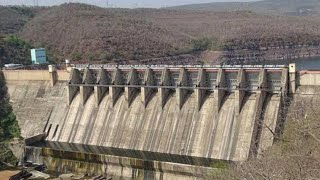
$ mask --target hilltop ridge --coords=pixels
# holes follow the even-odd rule
[[[261,13],[273,15],[275,14],[280,15],[296,15],[300,16],[313,15],[320,15],[320,1],[316,0],[261,0],[263,1],[245,2],[218,2],[198,4],[193,4],[178,6],[169,7],[169,9],[190,10],[194,10],[217,11],[252,11],[257,13]]]

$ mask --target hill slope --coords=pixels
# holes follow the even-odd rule
[[[30,20],[30,19],[33,15],[33,13],[30,8],[9,7],[0,6],[0,35],[3,34],[7,34],[14,33],[18,31],[24,26],[26,22]]]
[[[21,31],[20,36],[35,46],[40,47],[46,47],[54,57],[56,61],[61,61],[65,58],[70,58],[73,60],[79,60],[100,61],[109,62],[116,59],[135,60],[173,56],[188,54],[199,51],[212,50],[249,49],[269,46],[273,43],[280,45],[289,44],[293,45],[300,44],[317,44],[320,40],[320,18],[294,17],[282,17],[268,16],[247,12],[204,12],[175,10],[137,9],[133,10],[127,9],[107,9],[81,4],[65,4],[65,5],[53,7],[39,14],[28,22]]]
[[[79,4],[67,4],[61,6],[55,7],[37,16],[28,23],[21,32],[21,36],[36,46],[43,46],[48,48],[52,52],[57,55],[57,58],[70,58],[76,60],[106,60],[126,58],[127,59],[138,59],[156,57],[179,54],[179,46],[184,43],[185,38],[181,34],[176,34],[154,24],[146,19],[137,17],[137,12],[132,10],[122,9],[105,9],[94,6]]]
[[[180,6],[170,7],[170,9],[196,10],[219,11],[252,11],[258,13],[272,14],[293,15],[320,15],[320,1],[316,0],[262,0],[264,1],[248,2],[220,2],[200,4],[193,4]]]
[[[93,61],[97,62],[134,63],[172,63],[177,64],[186,63],[190,64],[198,63],[200,57],[211,62],[218,57],[222,51],[232,53],[238,50],[247,50],[258,51],[275,48],[279,49],[288,47],[298,48],[308,46],[318,46],[320,42],[320,17],[275,16],[261,15],[252,12],[244,11],[229,12],[152,9],[106,9],[84,4],[65,4],[60,6],[38,9],[31,8],[32,16],[25,16],[26,13],[17,13],[12,22],[25,18],[22,24],[8,23],[14,28],[2,28],[18,35],[12,39],[7,37],[9,32],[3,33],[0,43],[1,63],[16,62],[22,62],[27,63],[30,57],[28,48],[32,46],[37,47],[45,47],[48,51],[50,61],[60,62],[67,58],[75,61],[84,62]],[[5,15],[15,12],[17,7],[0,7],[7,10]],[[10,20],[0,22],[0,27],[4,27]],[[15,57],[16,52],[22,52],[19,57]],[[207,50],[214,51],[213,53],[203,52]]]

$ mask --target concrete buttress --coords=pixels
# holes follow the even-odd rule
[[[263,105],[266,98],[268,85],[267,82],[267,74],[266,69],[260,69],[259,76],[259,82],[258,89],[256,93],[256,99],[254,113],[255,111],[254,120],[254,121],[253,131],[250,148],[249,157],[256,157],[258,152],[259,138],[258,140],[259,133],[261,129],[262,123],[263,123],[261,117],[263,109]]]
[[[179,84],[177,88],[177,96],[178,100],[177,100],[179,108],[181,109],[183,105],[187,99],[187,98],[189,91],[189,90],[182,87],[187,87],[188,85],[188,73],[185,68],[181,68],[180,70],[179,79]]]
[[[115,68],[113,72],[112,85],[114,85],[114,86],[110,86],[109,89],[110,96],[112,100],[112,106],[114,106],[119,97],[123,91],[125,89],[122,87],[114,87],[116,85],[124,85],[124,80],[121,70],[119,68]]]
[[[79,90],[79,86],[75,86],[73,85],[77,85],[81,84],[82,81],[80,71],[77,69],[73,69],[71,70],[70,79],[68,83],[67,89],[68,93],[67,92],[68,98],[67,97],[68,101],[69,106],[70,105],[73,99],[78,92]]]
[[[289,87],[290,93],[296,93],[297,84],[296,73],[296,64],[289,64]]]
[[[94,86],[94,92],[96,101],[96,105],[99,106],[99,105],[107,91],[108,91],[108,89],[107,85],[110,85],[111,83],[111,77],[105,69],[101,68],[98,72],[96,84],[100,85],[102,86]]]
[[[235,147],[239,138],[238,135],[240,131],[241,121],[243,121],[241,117],[241,111],[243,107],[243,102],[246,95],[246,91],[245,86],[246,78],[244,69],[239,69],[238,72],[237,79],[237,83],[235,91],[234,106],[234,121],[231,127],[233,132],[231,135],[230,142],[231,146],[229,146],[228,151],[230,153],[226,153],[224,157],[224,158],[229,159],[234,159],[235,157],[236,149]]]
[[[147,107],[148,103],[149,103],[150,99],[152,96],[157,90],[158,89],[147,87],[149,86],[153,86],[154,84],[154,73],[152,69],[148,68],[147,68],[145,72],[144,80],[144,84],[145,86],[141,88],[142,99],[141,99],[144,104],[144,107]]]
[[[56,83],[58,79],[57,71],[56,70],[55,65],[50,65],[48,66],[49,70],[49,75],[51,87],[53,87]]]
[[[281,80],[280,89],[279,93],[277,94],[272,95],[272,96],[265,100],[269,105],[268,107],[264,107],[264,111],[265,111],[264,115],[261,119],[262,123],[261,127],[261,131],[259,139],[260,141],[258,145],[257,156],[261,155],[265,149],[266,150],[269,147],[273,145],[275,138],[275,136],[278,136],[280,131],[281,126],[280,125],[282,121],[283,115],[283,111],[282,107],[287,106],[285,103],[286,103],[286,99],[288,91],[288,86],[290,86],[290,82],[289,84],[288,79],[289,74],[287,68],[286,68],[282,70],[281,75]]]
[[[236,114],[239,114],[241,110],[242,106],[242,103],[245,96],[246,91],[243,89],[247,88],[245,86],[245,80],[246,82],[245,75],[245,71],[243,69],[239,69],[238,73],[237,82],[237,88],[235,92],[235,104]]]
[[[204,102],[207,94],[207,90],[205,89],[200,89],[203,88],[207,88],[208,86],[208,84],[206,82],[206,71],[204,69],[200,69],[198,73],[198,78],[197,78],[198,80],[197,85],[198,89],[194,90],[196,91],[197,102],[197,106],[198,110],[200,110],[202,105]]]
[[[139,85],[139,81],[137,71],[136,69],[131,69],[129,73],[129,74],[127,82],[128,86],[125,87],[125,99],[126,97],[128,107],[130,107],[130,106],[132,102],[136,96],[140,89],[139,87],[131,87],[129,86]]]
[[[226,90],[225,81],[225,70],[221,68],[218,71],[217,79],[216,83],[216,87],[214,91],[214,97],[215,105],[214,105],[217,109],[217,111],[218,113],[221,107]]]
[[[164,86],[171,86],[171,78],[170,71],[168,69],[164,69],[162,72],[161,81],[161,85]],[[161,104],[161,108],[164,108],[165,105],[167,100],[170,95],[170,91],[172,91],[168,88],[161,87],[159,91],[160,91]]]
[[[87,85],[91,85],[95,84],[95,77],[92,69],[86,68],[84,72],[83,78],[82,81],[83,86],[80,86],[80,91],[81,101],[82,105],[84,105],[89,97],[92,93],[94,88],[92,87],[94,86],[89,86]]]

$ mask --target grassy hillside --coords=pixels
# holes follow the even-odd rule
[[[172,7],[169,9],[197,10],[216,11],[252,11],[258,13],[272,14],[293,15],[320,15],[320,1],[316,0],[261,0],[263,1],[249,2],[220,2],[200,4],[193,4],[181,6]]]

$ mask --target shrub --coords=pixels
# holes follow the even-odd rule
[[[200,38],[202,39],[197,39],[192,41],[192,50],[195,51],[204,51],[210,49],[211,45],[211,40],[208,38]]]
[[[20,137],[20,130],[15,116],[12,111],[12,107],[10,103],[9,102],[9,98],[7,93],[7,89],[3,73],[1,71],[0,74],[0,141],[4,141],[9,140],[15,137]]]
[[[113,59],[113,55],[112,54],[108,52],[105,52],[101,54],[99,58],[100,60],[104,61],[108,62],[106,61],[111,61]]]
[[[10,45],[15,46],[26,49],[31,49],[32,47],[31,45],[22,39],[20,38],[16,35],[10,35],[5,38],[5,42],[9,43]]]
[[[72,55],[72,60],[73,60],[77,61],[82,60],[82,54],[78,52],[74,53]]]
[[[91,53],[87,54],[87,57],[89,61],[94,61],[95,59],[95,55]]]
[[[205,38],[196,39],[192,41],[192,51],[196,52],[197,51],[215,50],[220,50],[220,42],[217,40],[213,38],[203,37]]]

